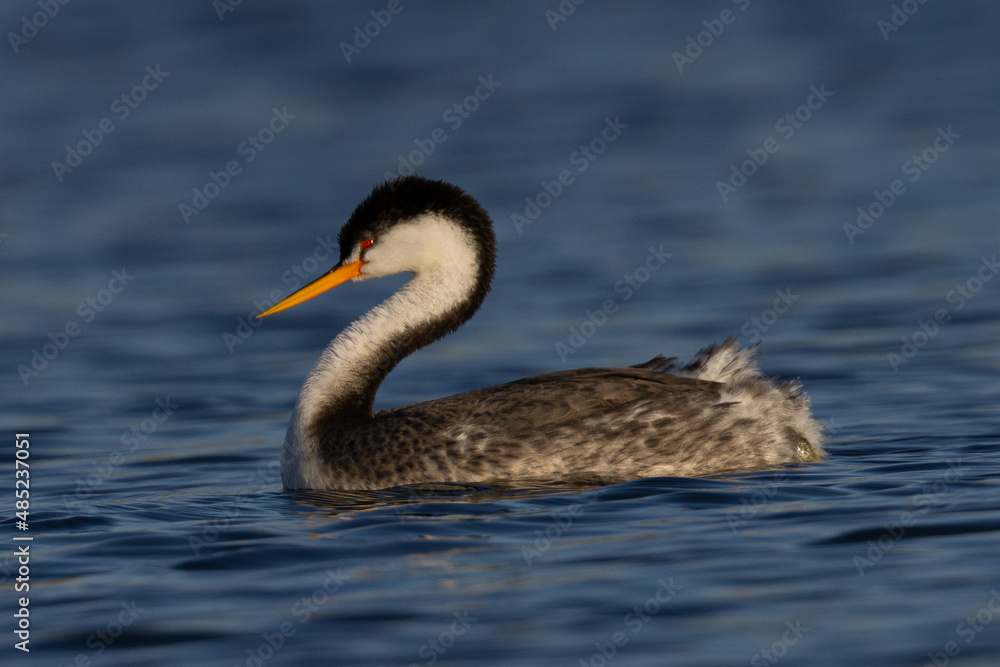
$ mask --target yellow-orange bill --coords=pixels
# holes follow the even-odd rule
[[[364,262],[359,260],[352,263],[337,267],[293,293],[270,308],[255,317],[261,318],[297,305],[347,281],[360,275]]]

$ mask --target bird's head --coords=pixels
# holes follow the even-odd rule
[[[340,261],[330,271],[257,316],[264,317],[299,304],[349,280],[357,281],[408,272],[417,276],[430,274],[440,280],[457,280],[486,295],[494,271],[495,253],[495,237],[489,216],[475,199],[456,186],[416,176],[408,176],[381,184],[357,207],[339,233]]]

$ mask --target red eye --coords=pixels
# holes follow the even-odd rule
[[[371,238],[365,238],[361,243],[361,248],[363,249],[367,249],[373,246],[374,242]]]

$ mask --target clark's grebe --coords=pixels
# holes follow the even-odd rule
[[[302,387],[288,428],[281,459],[283,485],[289,489],[374,489],[416,483],[591,477],[609,481],[652,476],[695,476],[772,468],[788,463],[818,461],[823,452],[821,430],[797,381],[777,384],[761,376],[751,349],[741,349],[734,339],[704,349],[686,366],[660,356],[634,367],[589,368],[556,372],[403,407],[373,412],[375,394],[383,379],[406,356],[457,329],[477,311],[488,292],[494,272],[495,238],[490,217],[474,198],[452,184],[411,176],[379,184],[354,212],[339,234],[340,261],[332,270],[259,315],[263,317],[294,306],[348,280],[357,281],[406,272],[414,275],[401,289],[345,329],[329,344]]]

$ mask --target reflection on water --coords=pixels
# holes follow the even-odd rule
[[[894,6],[862,2],[744,3],[586,3],[552,24],[554,6],[510,2],[500,14],[452,3],[364,6],[348,3],[191,2],[62,4],[6,3],[0,25],[18,38],[1,69],[5,160],[0,161],[0,267],[5,272],[0,347],[5,432],[32,434],[31,656],[6,652],[8,662],[105,665],[478,664],[920,664],[944,660],[992,666],[1000,653],[995,624],[959,625],[987,611],[998,579],[996,316],[996,116],[995,2],[926,3],[884,38]],[[453,181],[479,198],[495,218],[499,243],[497,278],[482,311],[459,332],[405,360],[380,389],[377,408],[416,402],[562,368],[636,364],[658,353],[683,358],[732,334],[761,344],[764,373],[801,379],[830,438],[828,461],[711,479],[539,480],[484,485],[432,484],[370,492],[283,492],[276,460],[292,404],[307,370],[334,334],[401,284],[402,279],[352,284],[278,322],[249,316],[333,265],[339,225],[384,173],[413,166],[423,175]],[[653,250],[667,258],[626,298],[615,286],[643,266]],[[698,56],[678,71],[675,55],[712,26]],[[818,93],[794,134],[775,124]],[[380,27],[348,60],[342,47],[373,21]],[[0,580],[15,581],[18,563],[0,556]],[[940,133],[956,138],[931,161]],[[582,346],[572,332],[597,319]],[[608,298],[616,308],[592,319]]]

